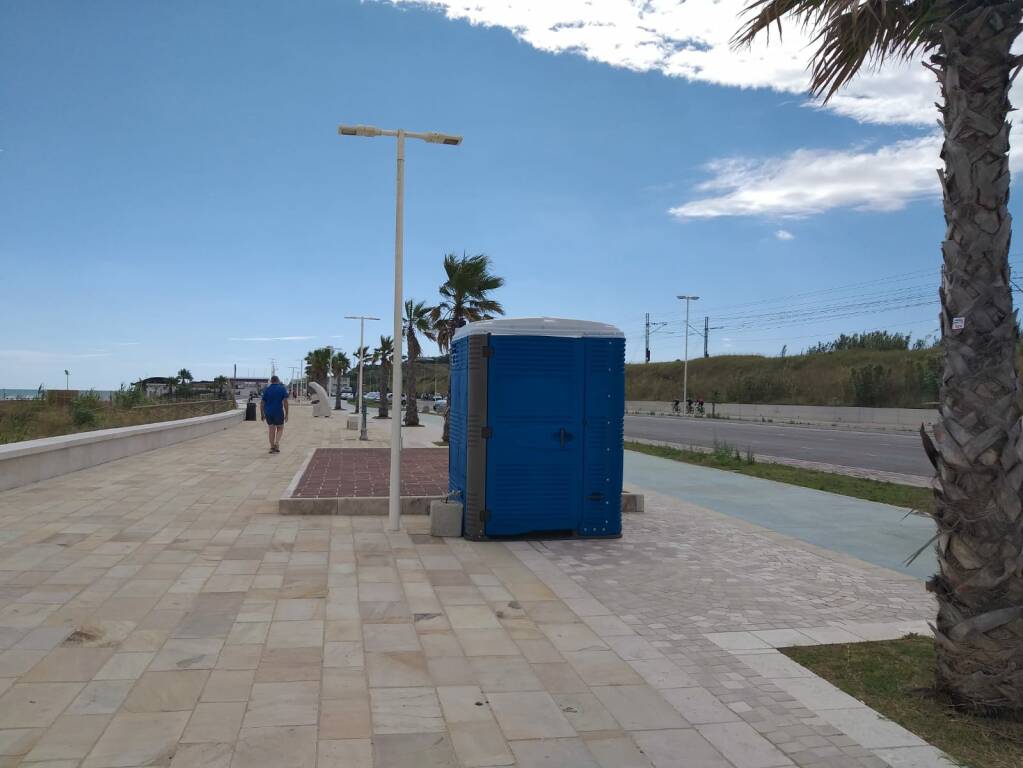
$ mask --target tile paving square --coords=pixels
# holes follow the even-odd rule
[[[389,483],[389,448],[316,448],[292,495],[296,498],[387,497]],[[446,448],[407,448],[402,451],[401,496],[442,496],[447,493],[448,459]]]
[[[687,504],[649,494],[645,515],[628,516],[622,540],[480,543],[429,538],[426,519],[407,519],[405,532],[386,532],[381,518],[281,517],[275,503],[310,450],[352,446],[340,420],[316,421],[296,407],[280,456],[263,454],[261,432],[243,424],[225,432],[0,494],[0,758],[80,768],[135,768],[144,764],[213,768],[414,766],[555,765],[608,768],[771,768],[792,763],[809,768],[871,768],[942,765],[940,754],[854,700],[835,696],[815,676],[772,650],[778,643],[850,641],[917,631],[934,608],[919,583],[865,564],[861,565]]]

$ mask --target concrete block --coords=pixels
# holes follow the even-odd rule
[[[431,535],[441,537],[460,537],[462,533],[462,526],[463,508],[461,503],[437,500],[430,503]]]
[[[622,514],[635,514],[644,513],[645,507],[644,497],[642,494],[623,492],[621,498],[621,510]]]
[[[357,415],[350,415],[346,417],[346,429],[351,430],[360,430],[360,417]]]
[[[290,498],[279,500],[278,505],[279,514],[286,515],[337,515],[339,510],[339,500],[335,498]]]

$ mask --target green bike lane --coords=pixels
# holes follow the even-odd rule
[[[625,482],[640,489],[647,489],[770,529],[817,546],[922,579],[928,579],[937,569],[935,555],[929,546],[908,567],[904,562],[933,536],[934,524],[925,517],[907,514],[908,510],[893,506],[669,460],[631,451],[625,451]]]

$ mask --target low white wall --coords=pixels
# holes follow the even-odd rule
[[[782,405],[719,403],[714,406],[714,413],[724,418],[759,421],[766,419],[778,422],[789,422],[823,424],[848,424],[907,429],[918,429],[921,423],[929,427],[937,421],[938,411],[929,409]],[[670,414],[672,403],[659,401],[627,401],[626,412]],[[712,411],[711,402],[705,402],[706,416],[710,416]]]
[[[0,446],[0,491],[17,487],[205,435],[227,428],[243,420],[245,410],[237,410],[179,420],[102,430],[24,441]]]

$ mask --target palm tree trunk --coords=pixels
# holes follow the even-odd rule
[[[451,345],[455,331],[460,327],[460,316],[452,314],[451,324],[448,336],[448,341],[447,358],[449,375],[448,376],[447,406],[445,410],[442,437],[442,442],[449,443],[450,427],[451,397]]]
[[[388,418],[388,410],[387,393],[388,395],[387,383],[389,379],[388,371],[388,367],[382,363],[380,367],[381,379],[379,394],[380,398],[378,408],[378,418]]]
[[[1020,31],[1021,7],[1013,1],[996,4],[959,4],[942,28],[940,52],[931,58],[943,90],[944,163],[942,179],[947,230],[943,247],[944,265],[940,292],[944,371],[933,443],[922,429],[925,448],[939,475],[934,515],[938,527],[937,550],[940,571],[927,584],[939,603],[936,625],[937,685],[965,705],[981,710],[1023,709],[1023,441],[1019,402],[1020,388],[1014,358],[1016,342],[1008,261],[1011,221],[1008,209],[1009,88],[1011,71],[1019,64],[1009,48]]]
[[[416,393],[415,356],[410,353],[408,361],[407,393],[407,404],[405,412],[404,424],[407,426],[419,426],[418,409]]]

